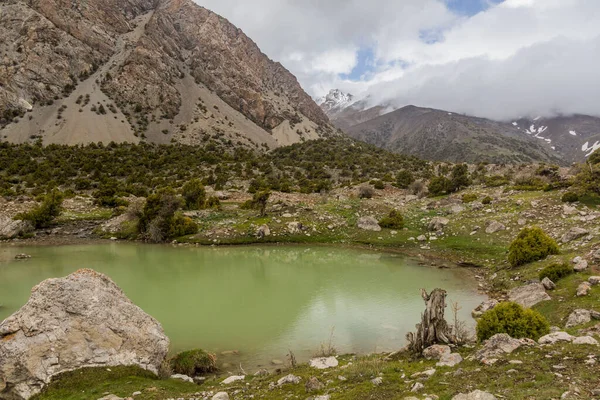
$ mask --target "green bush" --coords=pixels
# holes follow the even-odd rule
[[[482,204],[487,205],[491,204],[493,200],[492,197],[488,196],[487,196],[482,200]]]
[[[536,176],[532,176],[530,177],[523,177],[516,180],[514,186],[514,190],[529,191],[539,191],[543,190],[548,185],[544,180]]]
[[[175,238],[194,234],[198,232],[198,226],[191,218],[187,217],[180,213],[176,213],[170,224],[169,238]]]
[[[402,170],[400,171],[399,171],[396,177],[396,185],[398,188],[405,189],[409,188],[411,184],[415,181],[415,179],[413,175],[410,171],[406,170]]]
[[[256,209],[260,211],[261,216],[266,216],[266,210],[267,204],[271,194],[269,191],[261,191],[263,192],[258,192],[253,195],[253,199],[247,201],[241,205],[241,209]]]
[[[221,207],[221,203],[218,197],[214,196],[212,196],[207,199],[205,204],[205,208],[218,209]]]
[[[500,304],[493,309],[483,314],[477,324],[477,337],[479,341],[484,341],[499,333],[505,333],[514,338],[528,338],[536,340],[550,331],[548,321],[538,312],[530,309],[526,309],[518,304],[509,302],[505,302]]]
[[[172,370],[176,374],[183,374],[192,377],[217,371],[216,360],[216,355],[198,349],[184,352],[177,354],[171,361]]]
[[[448,193],[450,190],[451,184],[450,180],[443,176],[439,176],[431,179],[428,188],[429,194],[432,196],[439,196]]]
[[[498,175],[493,175],[495,176],[486,177],[485,180],[485,185],[488,187],[498,187],[502,186],[507,185],[511,182],[509,180],[507,177]]]
[[[457,192],[466,187],[470,186],[472,182],[468,170],[468,166],[465,164],[458,164],[453,167],[451,176],[450,185],[450,192]]]
[[[476,201],[478,197],[476,194],[464,194],[462,197],[463,204],[464,203],[470,203]]]
[[[379,221],[379,225],[383,228],[394,229],[404,229],[404,220],[402,214],[396,210],[391,210],[389,215],[385,217]]]
[[[566,192],[562,197],[562,202],[569,203],[574,203],[579,201],[579,196],[577,193],[571,192]]]
[[[45,196],[42,201],[42,204],[30,211],[25,213],[18,214],[15,218],[19,220],[28,221],[37,229],[43,228],[48,226],[52,220],[59,216],[62,210],[62,204],[64,197],[62,193],[55,189]]]
[[[374,188],[378,190],[382,190],[385,189],[385,185],[383,181],[377,180],[375,180],[373,186],[374,184]]]
[[[539,228],[524,228],[519,234],[515,240],[511,244],[509,249],[508,260],[513,267],[519,266],[543,259],[550,255],[559,254],[559,249],[557,243]]]
[[[556,283],[561,279],[573,273],[574,269],[570,265],[566,263],[560,264],[554,264],[547,267],[542,270],[539,275],[539,279],[542,280],[547,277],[553,282]]]
[[[184,200],[186,209],[191,210],[198,210],[204,207],[206,198],[206,192],[204,187],[199,179],[193,179],[185,184],[182,188],[182,196]]]

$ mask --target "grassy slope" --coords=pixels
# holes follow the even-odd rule
[[[526,224],[539,226],[559,237],[572,226],[583,226],[593,231],[597,229],[597,221],[584,223],[575,216],[562,216],[561,193],[521,192],[502,194],[496,190],[479,188],[471,190],[481,198],[488,194],[499,199],[482,210],[472,210],[468,204],[464,212],[448,216],[451,221],[441,238],[426,245],[408,239],[426,233],[426,224],[432,216],[445,215],[446,207],[427,209],[430,198],[402,206],[383,198],[361,201],[350,198],[343,200],[321,199],[303,204],[287,205],[263,218],[257,217],[253,211],[239,211],[235,204],[226,204],[222,210],[200,220],[201,233],[180,241],[199,244],[286,243],[332,243],[369,246],[374,249],[401,251],[441,259],[437,262],[462,261],[477,265],[476,273],[482,277],[482,283],[487,291],[501,297],[511,288],[537,277],[539,270],[552,262],[567,261],[578,255],[584,256],[597,246],[597,239],[587,242],[580,240],[561,246],[561,255],[514,269],[507,266],[506,255],[508,245],[521,228],[517,221],[523,212],[531,214]],[[441,369],[425,383],[425,392],[436,394],[442,399],[449,399],[458,392],[476,389],[486,389],[510,399],[557,398],[573,384],[584,391],[600,387],[600,377],[583,361],[598,351],[587,346],[560,345],[549,348],[520,350],[509,358],[523,361],[523,365],[513,365],[502,359],[497,365],[483,367],[472,360],[460,364],[461,376],[453,373],[459,368]],[[237,390],[242,391],[233,398],[251,398],[272,399],[308,397],[303,385],[289,385],[282,389],[268,390],[268,384],[278,379],[280,375],[253,379],[248,386],[242,383],[225,388],[210,381],[201,386],[192,385],[169,380],[157,380],[132,368],[115,368],[112,373],[102,370],[89,370],[68,374],[51,386],[39,399],[96,399],[107,392],[126,397],[138,389],[144,393],[139,398],[155,399],[191,397],[194,392],[227,390],[230,394]],[[432,362],[407,360],[384,362],[379,355],[353,361],[353,367],[322,374],[303,366],[291,372],[306,379],[315,374],[323,382],[329,381],[324,392],[330,393],[333,399],[401,399],[409,395],[414,379],[401,378],[432,367]],[[592,266],[587,273],[573,275],[558,282],[557,290],[550,293],[552,300],[536,306],[553,324],[562,327],[571,311],[578,308],[593,308],[600,311],[600,288],[596,286],[588,297],[575,298],[576,287],[590,275],[600,275],[599,266]],[[392,207],[400,208],[405,216],[406,228],[393,235],[391,229],[380,232],[367,232],[356,229],[357,215],[373,214],[381,218]],[[510,230],[492,234],[484,233],[486,221],[493,219],[504,223]],[[305,233],[294,235],[287,234],[287,224],[291,221],[299,221],[309,228]],[[267,223],[274,235],[261,240],[254,238],[256,227]],[[376,388],[369,380],[381,374],[385,382]],[[559,371],[563,378],[554,375],[554,366],[559,364],[567,367]],[[281,217],[287,211],[297,213],[293,218]],[[482,228],[477,234],[470,235],[476,225]],[[460,349],[466,358],[472,349]],[[348,381],[337,380],[338,374],[347,377]],[[570,333],[577,334],[577,329],[570,329]],[[591,211],[580,206],[580,211]]]

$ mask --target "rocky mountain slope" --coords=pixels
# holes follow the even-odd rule
[[[326,96],[317,100],[317,103],[330,119],[333,124],[340,129],[346,130],[352,127],[380,116],[385,113],[388,108],[385,106],[369,106],[367,100],[363,99],[357,99],[351,94],[344,93],[337,89],[332,89]]]
[[[523,118],[512,122],[512,125],[522,132],[530,136],[547,142],[568,161],[573,162],[581,162],[591,155],[595,151],[600,149],[600,118],[582,115],[576,115],[572,116],[562,116],[550,118],[546,118],[540,117],[532,119]]]
[[[329,135],[334,132],[325,114],[303,90],[294,76],[280,64],[272,61],[240,30],[219,16],[189,0],[92,0],[84,2],[72,2],[65,0],[8,0],[0,3],[0,35],[5,39],[0,44],[0,123],[2,140],[21,142],[42,138],[45,143],[73,144],[103,141],[136,142],[144,139],[159,143],[179,142],[196,144],[209,135],[259,147],[271,148]]]
[[[564,164],[563,159],[549,145],[522,133],[512,125],[484,119],[455,114],[440,110],[408,106],[351,127],[345,130],[352,137],[392,151],[414,155],[425,159],[441,161],[460,162],[520,163],[541,161],[559,164]]]

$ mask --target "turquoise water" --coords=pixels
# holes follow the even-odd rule
[[[398,255],[345,248],[280,246],[267,247],[196,248],[113,243],[98,245],[47,247],[0,247],[0,321],[26,304],[32,287],[47,278],[65,276],[81,268],[91,268],[110,276],[138,306],[161,322],[171,340],[172,352],[199,347],[218,354],[221,361],[251,369],[269,365],[272,359],[284,360],[290,349],[301,362],[316,353],[322,343],[328,342],[333,330],[333,343],[340,353],[365,353],[391,351],[405,345],[405,334],[419,322],[424,303],[420,296],[420,288],[432,289],[440,286],[449,292],[449,301],[457,301],[462,308],[459,315],[472,326],[470,311],[485,298],[476,291],[477,284],[461,270],[443,270],[420,266],[415,261]],[[16,261],[14,255],[25,252],[33,257],[28,260]],[[240,354],[220,356],[221,352],[234,351]],[[447,319],[452,314],[448,308]]]

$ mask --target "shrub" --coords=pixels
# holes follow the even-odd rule
[[[486,177],[485,180],[485,185],[488,187],[498,187],[502,186],[507,185],[510,183],[508,179],[508,178],[498,175],[493,175],[495,176]]]
[[[190,235],[194,234],[198,232],[198,226],[191,218],[187,217],[180,213],[176,213],[171,222],[170,225],[169,237],[174,238]]]
[[[559,254],[559,249],[557,243],[539,228],[524,228],[519,234],[515,240],[510,244],[508,259],[509,263],[514,267],[523,265],[543,259],[550,255]]]
[[[378,180],[374,182],[374,188],[378,190],[382,190],[385,189],[385,185],[383,181]]]
[[[493,200],[490,196],[487,196],[482,200],[482,204],[487,205],[491,204]]]
[[[181,223],[181,220],[176,221],[176,213],[181,207],[182,201],[176,197],[172,189],[168,188],[161,190],[155,194],[149,196],[147,199],[141,214],[138,226],[140,233],[146,236],[147,239],[154,242],[162,242],[172,237],[173,232],[179,232],[179,228],[173,227],[177,223]]]
[[[477,337],[479,341],[484,341],[499,333],[505,333],[514,338],[528,338],[536,340],[550,331],[548,321],[538,312],[530,309],[526,309],[518,304],[509,302],[505,302],[500,304],[493,309],[483,314],[477,324]]]
[[[415,181],[415,179],[413,175],[410,171],[406,170],[403,170],[399,171],[396,177],[396,186],[402,189],[405,189],[409,188],[411,184]]]
[[[468,172],[468,166],[465,164],[459,164],[455,165],[452,171],[450,183],[450,192],[456,192],[462,189],[471,185],[471,179]]]
[[[515,190],[528,191],[539,191],[543,190],[546,186],[546,182],[542,179],[538,177],[534,176],[526,177],[519,178],[515,181],[514,188]]]
[[[547,277],[553,282],[555,283],[561,279],[573,273],[574,271],[570,265],[566,263],[560,264],[554,264],[547,267],[542,270],[539,275],[539,279],[542,280]]]
[[[261,192],[255,193],[252,200],[249,200],[242,204],[241,207],[243,209],[259,209],[261,217],[266,215],[266,209],[269,197],[272,194],[268,191],[263,191]]]
[[[428,188],[429,194],[433,196],[438,196],[449,192],[450,190],[451,184],[450,180],[443,176],[439,176],[431,179]]]
[[[374,189],[369,186],[364,185],[364,186],[359,187],[358,191],[358,195],[360,199],[370,199],[372,198],[374,194]]]
[[[25,221],[29,221],[37,229],[47,227],[52,220],[59,216],[62,210],[63,194],[59,191],[55,189],[48,194],[43,199],[42,204],[30,211],[25,213],[19,214],[14,218]]]
[[[562,202],[569,203],[574,203],[579,201],[579,196],[577,193],[571,192],[566,192],[562,197]]]
[[[217,371],[216,360],[216,355],[198,349],[184,352],[177,354],[171,361],[172,370],[176,374],[181,374],[193,377],[199,375]]]
[[[205,207],[208,208],[218,209],[222,206],[221,205],[219,198],[215,196],[210,196],[206,201]]]
[[[404,229],[404,220],[402,214],[396,210],[391,210],[389,215],[385,217],[379,221],[379,225],[384,228],[393,229]]]
[[[475,201],[479,197],[475,194],[464,194],[462,197],[463,204],[464,203],[470,203]]]
[[[198,210],[204,207],[205,202],[206,198],[206,191],[204,187],[199,179],[193,179],[185,184],[182,188],[182,196],[184,200],[186,209],[191,210]]]

